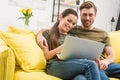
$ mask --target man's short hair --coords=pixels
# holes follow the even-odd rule
[[[90,8],[94,8],[95,12],[95,15],[97,13],[97,9],[93,2],[89,1],[85,1],[87,2],[82,3],[80,7],[80,11],[85,8],[90,9]]]

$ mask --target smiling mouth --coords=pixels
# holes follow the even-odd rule
[[[68,27],[67,25],[66,28],[69,32],[70,28],[69,25]]]
[[[90,22],[90,20],[84,20],[84,22]]]
[[[89,21],[84,21],[85,24],[89,24],[91,22]]]
[[[65,29],[69,30],[71,28],[68,27]]]

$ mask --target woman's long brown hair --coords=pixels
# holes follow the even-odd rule
[[[59,46],[59,44],[58,40],[60,36],[60,34],[58,26],[60,21],[58,20],[53,26],[50,31],[50,39],[48,40],[49,50],[51,50]],[[70,14],[72,14],[76,16],[77,16],[78,19],[78,16],[76,11],[72,9],[67,9],[65,10],[61,13],[61,14],[63,18],[64,18]]]

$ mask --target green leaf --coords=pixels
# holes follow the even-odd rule
[[[25,19],[25,17],[20,17],[17,19]]]

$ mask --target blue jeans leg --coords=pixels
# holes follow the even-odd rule
[[[120,64],[112,63],[113,64],[109,64],[108,68],[105,70],[100,70],[100,72],[101,80],[109,80],[109,77],[117,78],[120,79]]]
[[[101,80],[109,80],[108,76],[106,74],[105,70],[100,70],[100,74]]]
[[[48,74],[58,77],[65,80],[70,80],[77,76],[82,74],[83,76],[84,74],[87,79],[88,80],[100,80],[100,76],[98,67],[95,61],[83,59],[70,59],[72,60],[60,61],[55,61],[52,63],[48,65],[47,70]],[[79,80],[81,80],[80,78]]]
[[[106,68],[106,74],[110,77],[112,77],[120,79],[120,64],[113,63],[109,65],[108,68],[107,70]]]
[[[87,78],[83,75],[79,75],[77,76],[73,79],[71,80],[87,80]]]

